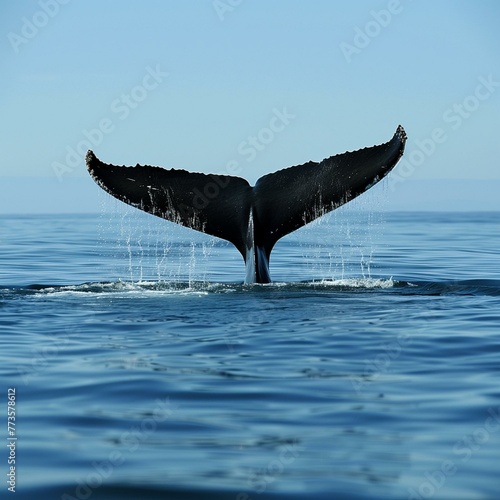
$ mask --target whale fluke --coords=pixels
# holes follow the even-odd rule
[[[320,162],[311,162],[283,169],[261,177],[253,188],[244,178],[217,174],[205,174],[151,166],[139,166],[131,167],[110,165],[102,162],[89,150],[86,156],[87,169],[98,185],[114,197],[128,204],[159,217],[226,240],[234,244],[245,260],[247,267],[246,282],[266,283],[270,281],[269,260],[272,249],[279,239],[330,211],[339,207],[366,191],[388,174],[402,156],[406,140],[406,133],[400,125],[391,140],[383,144],[329,157]]]

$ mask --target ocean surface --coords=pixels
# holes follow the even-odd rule
[[[499,499],[500,484],[500,213],[387,213],[341,209],[279,241],[271,257],[272,284],[245,286],[242,258],[232,245],[130,209],[112,206],[95,215],[0,216],[0,307],[1,437],[6,444],[0,454],[1,496],[9,497],[9,458],[14,458],[16,499],[233,499]],[[15,408],[15,435],[8,436],[8,408]],[[8,389],[15,389],[14,404],[8,405]]]

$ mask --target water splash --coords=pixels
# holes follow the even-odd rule
[[[132,282],[153,280],[160,281],[214,281],[213,277],[227,276],[231,282],[245,277],[239,274],[240,264],[239,255],[235,253],[233,263],[231,250],[217,239],[154,217],[114,201],[113,209],[103,207],[107,214],[109,223],[100,231],[106,231],[107,248],[115,248],[115,269],[111,278],[125,277]],[[273,257],[272,276],[281,281],[292,282],[301,281],[305,275],[317,280],[327,278],[333,280],[360,277],[373,278],[373,267],[376,262],[376,254],[382,235],[383,216],[367,210],[363,211],[341,208],[327,214],[285,238],[288,244],[284,254],[277,250]],[[216,270],[214,275],[213,265],[223,247],[225,252],[227,247],[229,267]],[[297,261],[297,265],[289,264]],[[284,247],[279,241],[278,246]]]

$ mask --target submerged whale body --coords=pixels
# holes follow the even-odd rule
[[[235,245],[246,263],[246,283],[267,283],[271,281],[269,270],[270,254],[277,240],[355,198],[377,183],[391,171],[403,154],[406,138],[404,128],[399,126],[391,140],[380,145],[332,156],[320,162],[311,162],[283,169],[261,177],[252,188],[244,178],[217,174],[205,174],[151,166],[139,166],[131,167],[110,165],[102,162],[89,150],[86,156],[87,169],[98,185],[117,199],[151,214],[196,230],[227,240]]]

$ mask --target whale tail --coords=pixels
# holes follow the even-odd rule
[[[403,154],[406,138],[404,128],[399,126],[391,140],[383,144],[329,157],[320,162],[311,162],[283,169],[261,177],[253,188],[244,178],[217,174],[205,174],[151,166],[141,166],[129,167],[104,164],[89,150],[86,156],[86,162],[89,173],[98,185],[117,199],[151,214],[196,230],[227,240],[234,244],[245,260],[247,267],[246,282],[266,283],[270,281],[269,262],[271,251],[279,239],[330,211],[334,210],[363,193],[387,175],[397,163]]]

